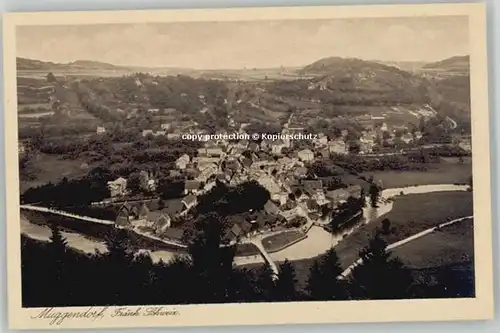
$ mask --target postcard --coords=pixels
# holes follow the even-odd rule
[[[8,286],[9,326],[14,329],[154,327],[416,321],[485,320],[493,317],[492,274],[492,240],[487,59],[485,4],[450,4],[70,12],[10,13],[4,15],[4,57]]]

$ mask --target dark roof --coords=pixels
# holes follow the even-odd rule
[[[272,201],[268,200],[264,206],[264,210],[269,214],[277,214],[279,209],[278,208]]]
[[[146,204],[144,203],[143,203],[140,208],[138,214],[141,216],[147,216],[149,214],[150,210]]]
[[[244,158],[241,160],[241,164],[246,167],[250,167],[253,163],[254,162],[250,159],[248,158]]]
[[[316,190],[310,187],[304,187],[302,193],[307,195],[312,196],[316,194]]]
[[[322,185],[323,185],[321,180],[302,180],[302,182],[301,182],[305,189],[309,188],[315,190],[317,190],[322,189]]]
[[[197,201],[196,196],[192,195],[188,195],[186,196],[182,199],[183,202],[188,205],[193,203]]]
[[[161,211],[152,211],[154,212],[149,212],[148,216],[147,214],[147,218],[149,221],[153,221],[155,222],[163,216],[168,215],[165,212]]]
[[[201,183],[199,181],[193,180],[187,180],[185,183],[185,189],[188,190],[195,190],[199,189]]]
[[[125,226],[129,224],[130,222],[128,218],[128,216],[118,215],[115,221],[116,224],[120,226]]]
[[[195,177],[199,175],[200,173],[200,171],[196,169],[190,168],[184,171],[186,175],[189,175]]]
[[[240,236],[242,233],[242,231],[238,224],[234,224],[231,229],[230,232],[236,237]]]
[[[125,202],[120,209],[120,210],[127,209],[125,210],[130,211],[131,207],[131,205],[129,203]]]
[[[251,150],[257,150],[259,149],[259,145],[257,143],[253,142],[249,144],[248,147]]]
[[[316,209],[318,208],[318,204],[315,200],[311,199],[310,199],[307,201],[307,205],[309,209]]]

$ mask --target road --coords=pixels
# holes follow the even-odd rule
[[[456,121],[450,117],[448,116],[447,115],[446,119],[451,122],[451,129],[456,129],[458,125]]]
[[[98,219],[86,216],[82,216],[58,210],[51,209],[44,207],[35,206],[29,205],[21,205],[20,208],[23,209],[35,211],[51,213],[57,215],[74,218],[75,219],[89,222],[94,223],[102,224],[110,226],[116,226],[114,221]],[[187,246],[174,241],[163,239],[150,234],[141,232],[135,229],[129,229],[139,235],[164,243],[172,246],[186,248]]]
[[[466,216],[450,221],[438,225],[438,226],[430,228],[418,233],[397,242],[391,244],[386,247],[386,251],[388,251],[403,245],[420,238],[424,236],[434,232],[442,228],[462,221],[473,218],[473,216]],[[342,272],[342,274],[337,278],[343,279],[350,275],[355,267],[359,265],[363,262],[361,257]]]

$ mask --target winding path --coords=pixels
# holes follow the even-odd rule
[[[386,251],[388,251],[403,245],[427,235],[436,231],[441,228],[463,221],[469,219],[473,218],[473,216],[467,216],[463,217],[444,223],[438,225],[438,226],[430,228],[406,238],[391,244],[386,247]],[[359,265],[364,261],[360,258],[357,260],[341,273],[341,275],[337,278],[341,279],[345,278],[350,275],[355,267]]]
[[[21,205],[20,208],[22,209],[49,213],[62,216],[69,217],[80,220],[89,222],[94,223],[102,224],[115,227],[115,221],[98,219],[86,216],[77,215],[63,211],[51,209],[50,208],[30,205]],[[188,248],[185,244],[160,238],[150,234],[144,233],[138,230],[134,229],[129,229],[132,231],[141,236],[149,238],[153,240],[161,242],[165,244],[182,248]]]

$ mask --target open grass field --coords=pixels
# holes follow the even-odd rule
[[[472,215],[472,192],[435,192],[433,193],[407,195],[396,199],[392,211],[375,221],[364,225],[343,240],[335,247],[342,265],[345,269],[358,258],[359,251],[367,245],[374,232],[380,225],[379,221],[385,218],[389,219],[394,230],[391,235],[386,236],[386,240],[389,244],[405,238],[451,219]],[[419,269],[428,264],[447,264],[457,262],[457,258],[461,258],[462,253],[469,254],[471,244],[467,245],[468,233],[460,239],[460,234],[464,233],[463,226],[471,222],[461,221],[462,225],[443,229],[442,235],[429,235],[424,237],[430,237],[427,245],[422,237],[420,247],[415,244],[417,249],[428,245],[431,249],[425,249],[425,256],[436,257],[441,256],[441,258],[427,258],[422,255],[418,263],[416,258],[418,254],[413,248],[407,249],[405,262],[409,263],[413,260],[414,264],[410,265],[411,268]],[[304,288],[309,274],[309,270],[313,263],[318,257],[293,262],[296,271],[299,287]],[[441,242],[450,242],[449,248],[445,249],[446,245],[441,250],[437,249],[438,242],[436,237],[441,237]],[[255,269],[262,264],[244,266],[249,269]],[[433,253],[430,242],[436,243]],[[402,245],[400,254],[405,255],[404,249]],[[460,250],[461,245],[465,248]],[[406,245],[411,246],[412,242]],[[395,255],[398,255],[395,248]]]
[[[236,248],[236,256],[249,256],[260,255],[260,252],[257,247],[253,244],[249,243],[244,243],[246,244],[238,244]]]
[[[388,244],[390,244],[403,239],[444,222],[448,219],[453,219],[471,215],[473,214],[473,199],[472,192],[458,191],[456,192],[439,192],[407,195],[400,197],[396,197],[393,208],[389,213],[381,217],[377,220],[366,224],[341,241],[336,247],[337,252],[343,266],[347,267],[357,259],[359,251],[367,245],[369,240],[373,235],[376,229],[380,227],[380,221],[386,218],[391,221],[391,227],[395,229],[391,234],[384,237]]]
[[[398,257],[410,268],[420,269],[460,263],[472,261],[474,256],[473,225],[473,219],[468,219],[443,228],[439,231],[432,233],[396,248],[392,251],[393,255]]]
[[[262,243],[265,249],[269,252],[275,252],[280,250],[290,245],[291,245],[305,237],[305,235],[303,232],[295,230],[288,230],[281,233],[267,237],[262,240]]]
[[[361,174],[366,177],[373,176],[374,180],[377,181],[381,180],[384,188],[396,188],[408,186],[439,184],[467,184],[470,176],[472,175],[472,164],[465,161],[463,164],[455,163],[451,158],[440,163],[433,165],[426,171],[386,171],[368,172]]]
[[[33,163],[36,170],[36,179],[31,181],[20,181],[20,191],[22,192],[28,188],[42,185],[51,182],[56,182],[65,177],[69,179],[74,178],[79,178],[85,175],[89,171],[81,166],[85,161],[77,160],[69,160],[56,156],[47,154],[39,153],[34,159]]]

